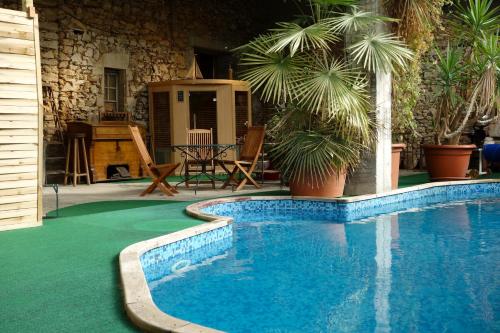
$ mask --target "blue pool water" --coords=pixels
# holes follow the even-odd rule
[[[231,332],[500,332],[500,199],[477,200],[434,205],[427,208],[343,223],[327,220],[318,213],[278,216],[272,214],[238,217],[234,225],[234,235],[232,239],[216,243],[169,262],[168,270],[174,269],[176,273],[148,280],[154,301],[161,310],[173,316],[206,326]],[[192,266],[186,257],[210,257]]]

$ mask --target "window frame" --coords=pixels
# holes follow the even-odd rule
[[[124,112],[124,110],[120,110],[124,107],[124,98],[125,86],[123,81],[125,76],[124,71],[126,70],[106,67],[104,69],[104,78],[103,93],[105,108],[107,104],[113,105],[113,112]],[[110,77],[114,77],[115,85],[110,85]],[[111,91],[114,91],[115,99],[110,99]]]

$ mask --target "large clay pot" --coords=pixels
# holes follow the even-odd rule
[[[398,144],[392,144],[392,158],[391,181],[392,189],[397,189],[398,187],[399,174],[400,160],[400,155],[402,151],[402,150],[406,148],[405,144],[400,143]]]
[[[460,180],[468,179],[466,176],[470,160],[471,153],[477,147],[474,145],[423,145],[427,167],[432,182],[433,181]]]
[[[292,196],[300,196],[323,197],[331,198],[338,197],[342,196],[344,189],[346,177],[346,173],[347,172],[343,171],[338,173],[333,173],[323,182],[319,184],[315,184],[314,182],[304,178],[299,181],[290,180],[290,189]]]

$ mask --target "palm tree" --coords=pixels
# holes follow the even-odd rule
[[[370,117],[371,103],[369,96],[368,75],[375,72],[389,72],[406,65],[407,61],[412,58],[412,52],[392,34],[377,31],[377,26],[392,19],[361,10],[354,0],[309,0],[307,4],[311,13],[291,22],[278,23],[277,27],[256,38],[241,48],[242,79],[249,81],[254,90],[259,92],[264,100],[277,105],[277,112],[271,122],[270,134],[277,144],[272,153],[282,173],[292,181],[306,181],[312,186],[319,186],[331,175],[356,166],[360,160],[360,153],[373,143],[375,129]]]

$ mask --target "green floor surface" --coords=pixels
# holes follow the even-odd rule
[[[404,176],[399,177],[398,189],[399,188],[403,188],[416,185],[427,183],[430,181],[427,173],[419,173],[419,174]]]
[[[44,227],[5,232],[0,233],[0,332],[123,332],[135,330],[124,314],[119,281],[117,256],[122,249],[133,243],[195,225],[201,222],[184,215],[183,210],[187,203],[156,201],[130,201],[128,202],[106,202],[78,205],[60,210],[61,218],[44,220]]]
[[[426,172],[424,173],[419,173],[414,175],[402,176],[399,178],[399,182],[398,187],[401,188],[423,184],[430,182],[429,176]],[[479,179],[500,179],[500,173],[496,172],[496,173],[489,174],[480,176]]]

